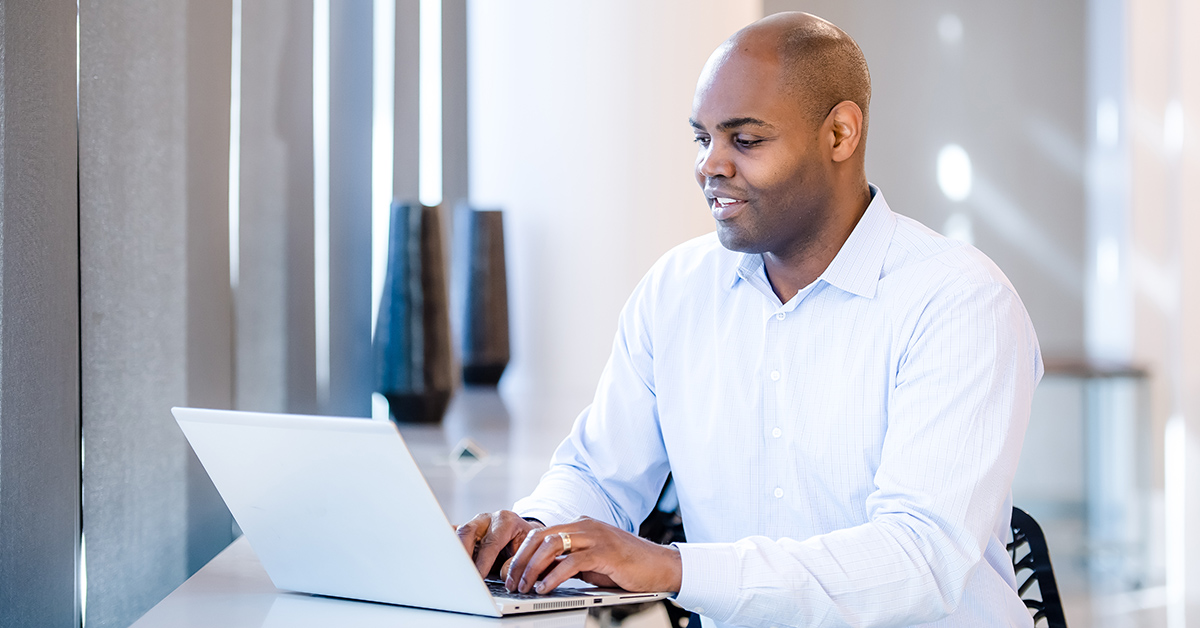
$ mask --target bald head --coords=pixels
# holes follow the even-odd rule
[[[862,216],[872,197],[865,173],[866,115],[870,98],[870,82],[865,60],[856,43],[840,29],[821,19],[802,13],[774,14],[736,33],[711,55],[698,80],[690,120],[697,146],[695,175],[708,200],[721,243],[730,250],[762,254],[777,295],[784,301],[823,272]]]
[[[844,101],[854,102],[863,113],[863,133],[865,137],[871,92],[870,77],[866,60],[856,42],[843,31],[831,23],[810,14],[798,12],[785,12],[771,15],[744,28],[729,38],[718,51],[718,55],[745,54],[777,61],[783,89],[798,102],[802,109],[815,124],[819,125],[837,104]]]

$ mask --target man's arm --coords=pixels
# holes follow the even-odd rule
[[[654,506],[669,469],[656,409],[651,334],[652,299],[657,285],[654,269],[641,281],[621,313],[612,353],[600,379],[593,404],[577,418],[567,439],[557,448],[550,467],[531,496],[517,502],[512,512],[481,516],[459,528],[459,534],[483,574],[492,570],[495,558],[516,552],[534,527],[521,519],[524,516],[553,527],[591,517],[589,525],[604,523],[625,534],[614,536],[633,548],[641,547],[633,532]],[[632,549],[622,555],[628,558],[647,554]]]
[[[610,357],[600,378],[592,405],[581,413],[568,436],[555,452],[549,469],[531,495],[517,502],[513,509],[523,516],[536,518],[552,526],[588,516],[632,533],[653,507],[665,481],[669,468],[659,422],[655,392],[653,344],[653,304],[657,294],[659,264],[643,278],[622,310]]]

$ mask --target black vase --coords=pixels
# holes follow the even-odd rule
[[[445,268],[439,214],[436,208],[394,202],[391,209],[387,269],[376,325],[374,345],[378,391],[387,399],[393,419],[399,422],[434,423],[442,419],[452,392],[453,381]]]
[[[502,211],[496,210],[482,210],[468,209],[463,217],[465,234],[458,255],[459,263],[465,266],[465,297],[463,301],[462,374],[465,384],[496,386],[510,358],[508,309]]]

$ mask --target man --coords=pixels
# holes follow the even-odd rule
[[[684,244],[665,255],[641,281],[622,313],[613,350],[591,407],[581,414],[534,493],[509,511],[478,515],[458,532],[485,575],[500,561],[510,590],[547,592],[571,576],[631,590],[675,590],[679,604],[702,615],[707,625],[1033,625],[1018,595],[1005,543],[1011,509],[1011,485],[1041,364],[1036,337],[1022,304],[1004,275],[981,253],[893,213],[863,170],[870,87],[866,63],[854,41],[833,25],[805,13],[771,15],[733,35],[706,62],[695,93],[692,122],[698,147],[696,173],[717,224],[716,233]],[[688,542],[659,547],[632,534],[654,504],[668,472],[673,474]]]

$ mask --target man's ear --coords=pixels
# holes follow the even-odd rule
[[[862,138],[863,122],[863,113],[857,104],[851,101],[842,101],[833,108],[827,116],[825,125],[828,130],[827,138],[830,142],[831,159],[836,162],[842,162],[850,158],[855,152]]]

